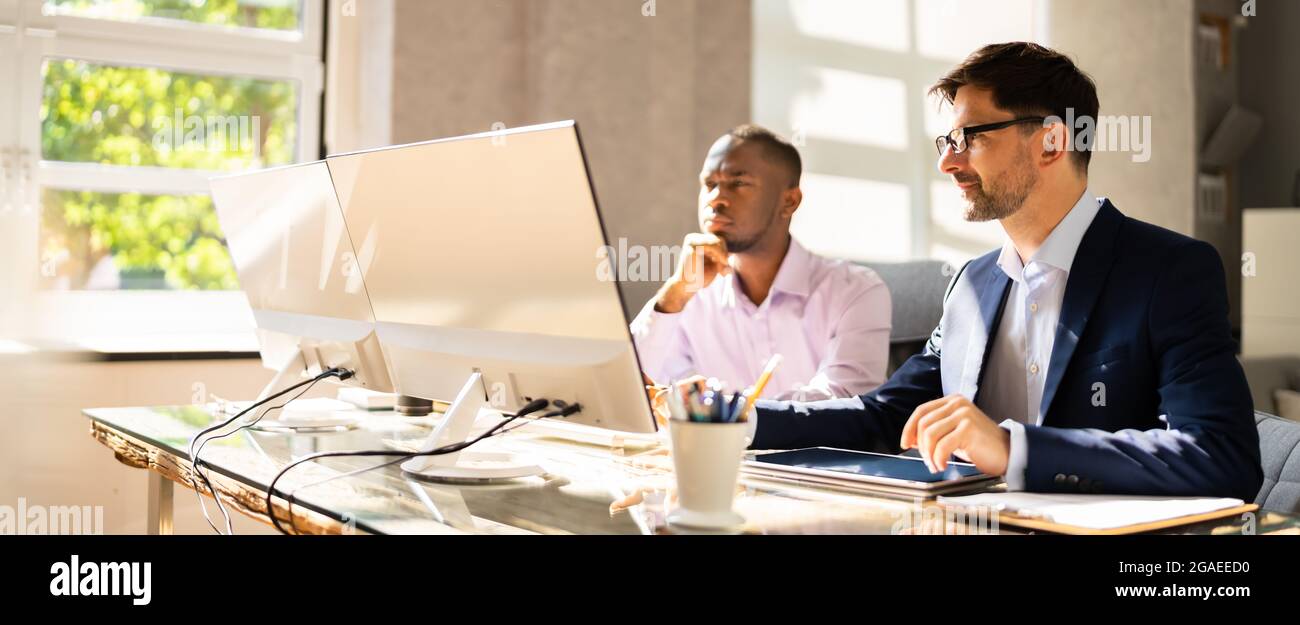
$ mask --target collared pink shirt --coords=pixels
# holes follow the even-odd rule
[[[655,312],[652,298],[630,325],[643,370],[659,384],[697,374],[718,379],[734,391],[754,384],[771,355],[781,353],[784,359],[761,397],[805,401],[854,396],[870,391],[885,381],[891,323],[891,302],[888,288],[874,271],[852,263],[817,257],[793,239],[766,300],[757,306],[743,293],[735,274],[720,276],[694,296],[679,314]]]

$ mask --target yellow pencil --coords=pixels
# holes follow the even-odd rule
[[[750,394],[746,396],[744,405],[742,409],[747,413],[750,406],[752,406],[770,380],[776,369],[782,361],[782,354],[774,354],[766,364],[763,371]]]

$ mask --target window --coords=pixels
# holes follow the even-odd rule
[[[4,267],[0,298],[12,303],[0,311],[0,328],[43,340],[99,348],[111,339],[115,350],[131,349],[131,336],[157,350],[255,350],[251,319],[207,191],[211,176],[317,159],[322,79],[323,0],[0,0],[0,83],[16,87],[0,92],[0,254]]]
[[[301,6],[297,0],[44,0],[45,13],[131,21],[155,21],[176,20],[200,24],[228,27],[292,30],[298,30]]]
[[[793,138],[805,161],[804,200],[791,229],[808,248],[827,256],[884,262],[933,257],[958,264],[999,245],[1003,233],[996,223],[970,224],[961,220],[961,200],[948,179],[937,171],[932,138],[947,131],[948,121],[926,95],[929,85],[977,47],[994,41],[1033,40],[1045,3],[1029,0],[754,0],[753,112],[756,122]]]

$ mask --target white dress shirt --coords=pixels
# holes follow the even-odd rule
[[[1009,490],[1023,489],[1027,452],[1023,424],[1041,425],[1043,417],[1041,403],[1058,321],[1071,267],[1082,238],[1100,209],[1099,201],[1086,188],[1081,197],[1049,235],[1028,263],[1023,263],[1010,239],[1005,242],[996,264],[1012,281],[996,336],[992,338],[992,349],[984,370],[977,405],[990,418],[1001,421],[1000,425],[1011,433],[1011,444],[1006,479]]]

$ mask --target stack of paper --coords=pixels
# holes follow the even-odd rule
[[[985,507],[1018,517],[1040,520],[1045,522],[1094,530],[1107,530],[1197,516],[1244,506],[1241,499],[1220,498],[1125,496],[1054,494],[1012,492],[1008,493],[985,493],[966,496],[938,497],[939,503],[967,507]]]

